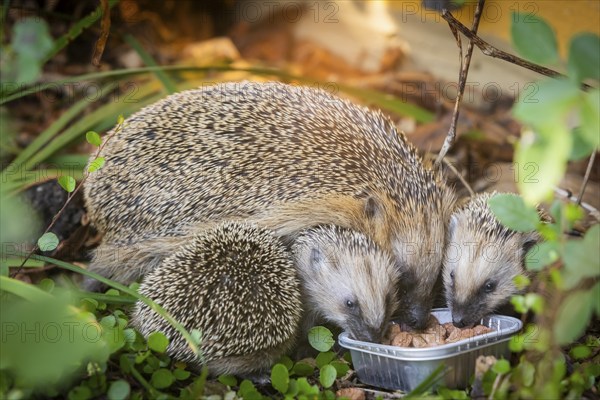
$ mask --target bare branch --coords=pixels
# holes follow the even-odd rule
[[[444,164],[456,175],[463,185],[468,191],[471,197],[472,197],[476,194],[475,193],[471,187],[461,174],[451,162],[446,159],[443,159]]]
[[[447,136],[435,162],[435,165],[439,165],[442,160],[455,141],[456,135],[456,126],[459,115],[459,108],[464,92],[467,80],[468,73],[470,66],[474,45],[474,41],[470,39],[464,60],[462,56],[462,46],[460,38],[457,32],[456,26],[449,23],[449,26],[453,33],[460,51],[461,69],[459,76],[458,89],[454,107],[453,116]],[[476,36],[485,0],[479,0],[475,11],[472,28],[470,32]],[[445,8],[442,12],[442,16],[451,15]]]
[[[106,45],[110,31],[111,22],[110,15],[110,6],[108,0],[101,0],[101,5],[103,14],[101,21],[101,34],[97,41],[95,46],[94,51],[92,58],[92,64],[97,67],[101,66],[100,65],[100,61]]]
[[[501,59],[508,62],[533,71],[546,76],[554,78],[562,78],[566,76],[553,70],[528,61],[524,59],[501,50],[491,45],[476,35],[476,32],[470,30],[453,16],[453,15],[445,10],[442,13],[442,17],[452,26],[464,35],[481,50],[483,54],[495,58]],[[591,89],[592,87],[582,82],[582,87],[585,91]]]
[[[589,204],[582,201],[578,198],[573,197],[571,192],[567,190],[557,187],[554,188],[554,193],[558,196],[581,205],[582,209],[583,208],[599,222],[600,222],[600,212],[595,208]]]
[[[597,150],[596,148],[591,155],[588,164],[585,174],[583,182],[581,187],[580,190],[577,201],[577,205],[580,205],[585,192],[586,187],[590,176],[595,159]]]

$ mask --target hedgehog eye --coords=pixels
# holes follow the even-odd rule
[[[455,277],[455,272],[453,271],[451,271],[450,273],[450,277],[453,281]]]
[[[496,287],[496,282],[493,282],[489,281],[485,283],[484,289],[486,293],[490,293],[494,291]]]
[[[353,301],[349,300],[347,300],[345,304],[346,304],[346,305],[349,309],[353,309],[355,307],[355,303]]]

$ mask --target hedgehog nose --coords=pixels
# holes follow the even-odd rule
[[[459,328],[464,328],[467,324],[466,320],[463,316],[459,315],[453,315],[452,321],[454,325],[455,326]]]

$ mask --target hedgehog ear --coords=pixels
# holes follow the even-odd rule
[[[522,247],[522,252],[524,258],[530,250],[539,243],[539,238],[534,234],[531,235],[527,235],[523,238]]]
[[[374,197],[370,196],[366,200],[364,209],[366,214],[367,218],[371,219],[375,218],[381,214],[381,209],[380,205]]]

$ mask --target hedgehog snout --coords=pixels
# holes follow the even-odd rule
[[[370,327],[365,325],[350,330],[349,335],[353,339],[373,343],[380,343],[383,337],[383,332],[381,328]]]
[[[452,316],[452,322],[454,326],[460,328],[471,327],[475,325],[475,321],[472,319],[473,315],[467,315],[466,313],[458,312],[454,310],[453,309]]]

